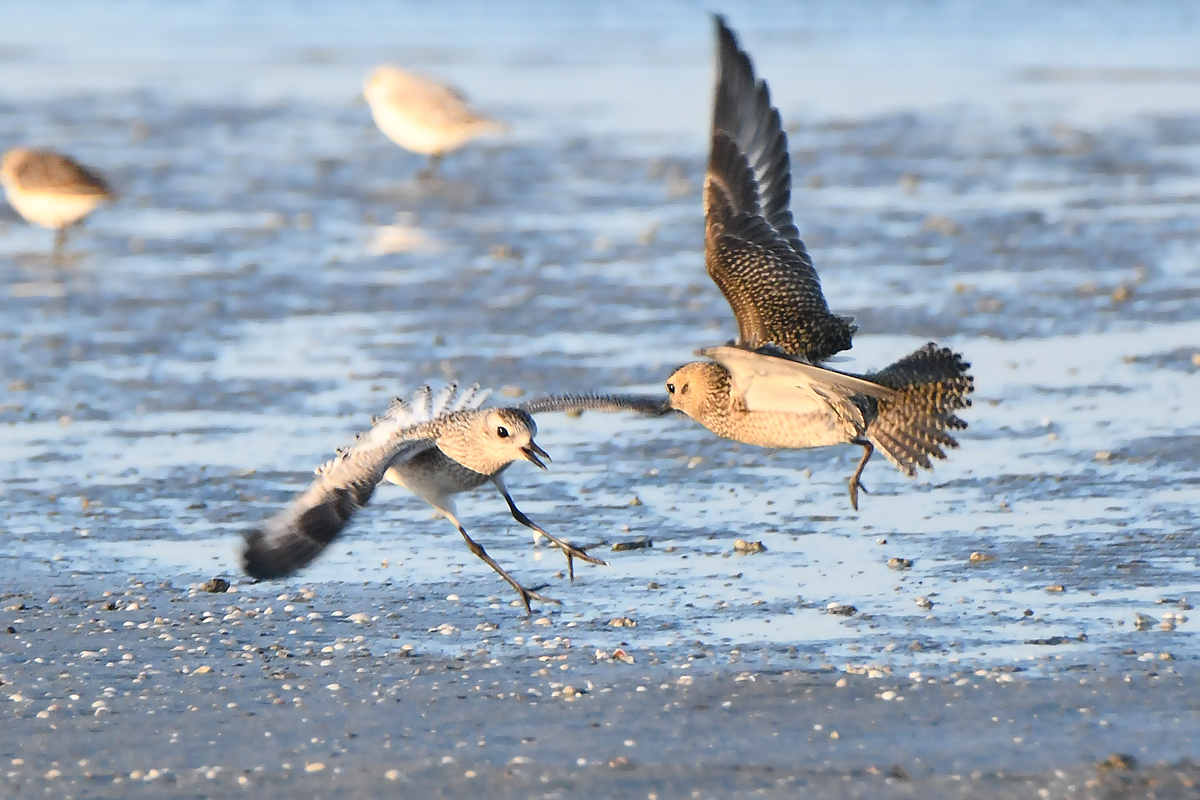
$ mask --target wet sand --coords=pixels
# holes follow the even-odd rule
[[[0,753],[6,763],[4,784],[17,795],[74,797],[225,796],[246,789],[271,798],[300,792],[371,798],[392,780],[403,794],[454,797],[680,797],[789,796],[818,790],[823,796],[956,797],[1192,797],[1200,774],[1194,759],[1199,720],[1188,664],[1130,652],[1083,661],[909,672],[886,664],[850,673],[801,653],[696,641],[677,647],[640,647],[628,628],[611,632],[608,651],[579,643],[590,635],[557,618],[519,619],[512,608],[471,612],[469,601],[430,599],[384,586],[334,586],[274,599],[114,581],[112,590],[79,593],[79,580],[55,580],[24,593],[5,593],[5,619],[11,623],[2,670],[9,702]],[[458,656],[439,652],[429,634],[462,647]],[[46,590],[57,592],[49,603],[31,600]]]
[[[134,797],[296,792],[373,797],[389,774],[412,796],[754,796],[1089,797],[1194,796],[1198,771],[1194,602],[1200,594],[1200,412],[1191,400],[1200,366],[1200,113],[1186,110],[1189,65],[1164,50],[1162,71],[1114,89],[1170,102],[1119,112],[1077,72],[1019,73],[1024,56],[987,59],[994,83],[1029,103],[950,96],[897,109],[872,101],[846,116],[828,88],[808,99],[782,66],[806,28],[794,18],[773,38],[750,16],[745,41],[774,85],[791,132],[795,214],[832,306],[861,326],[848,370],[875,369],[935,337],[973,361],[978,393],[960,449],[914,482],[873,461],[860,513],[850,511],[844,487],[858,450],[768,452],[720,440],[682,419],[542,416],[539,441],[556,460],[547,474],[514,466],[508,478],[516,500],[537,523],[600,552],[611,567],[581,567],[573,584],[557,551],[534,547],[495,495],[469,495],[459,507],[468,529],[520,579],[563,601],[526,618],[504,586],[422,502],[385,487],[328,556],[294,579],[253,585],[236,574],[239,535],[280,508],[389,399],[433,378],[481,382],[512,398],[585,388],[651,391],[696,348],[734,335],[728,308],[702,271],[700,198],[703,124],[709,52],[704,25],[678,31],[663,70],[627,106],[612,88],[586,109],[498,99],[513,137],[471,146],[448,158],[435,185],[411,180],[422,161],[385,141],[352,95],[365,68],[334,47],[330,74],[353,76],[343,96],[332,79],[287,99],[271,91],[284,67],[229,100],[161,87],[158,59],[98,72],[90,91],[52,71],[59,93],[0,92],[0,142],[35,135],[105,169],[122,198],[72,235],[67,264],[48,263],[49,236],[0,209],[0,508],[4,509],[0,633],[0,785],[21,796]],[[579,20],[539,31],[543,57],[618,80],[626,66],[570,51]],[[487,73],[486,50],[420,55],[463,80]],[[695,73],[677,88],[680,114],[641,118],[632,112],[681,74]],[[42,61],[37,52],[7,51],[0,73]],[[1136,771],[1095,766],[1114,752],[1135,757]],[[870,42],[853,14],[838,41]],[[1011,45],[1047,37],[998,26]],[[211,595],[197,587],[220,575],[233,591]],[[214,82],[237,72],[215,49]],[[1080,50],[1038,63],[1077,68]],[[1160,33],[1130,30],[1135,53]],[[497,74],[520,74],[528,62],[500,60]],[[739,554],[735,540],[764,543],[765,553]],[[610,545],[645,538],[653,546],[615,552]],[[1096,25],[1125,19],[1115,3]]]

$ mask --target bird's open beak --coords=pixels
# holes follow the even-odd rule
[[[527,460],[543,470],[547,469],[546,464],[540,459],[543,458],[547,461],[553,461],[548,453],[535,443],[531,441],[528,446],[521,448],[521,450]]]

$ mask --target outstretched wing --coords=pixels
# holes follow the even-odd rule
[[[739,47],[734,35],[720,16],[715,18],[717,33],[717,73],[712,134],[704,195],[706,222],[706,264],[708,273],[729,302],[739,325],[739,345],[753,350],[769,343],[784,351],[816,362],[850,347],[855,327],[849,318],[832,314],[823,296],[818,277],[795,226],[789,207],[791,182],[787,139],[765,82],[756,79],[749,57]]]
[[[409,401],[395,398],[385,414],[375,418],[371,429],[359,435],[351,446],[339,449],[334,458],[317,468],[317,479],[284,510],[247,535],[242,567],[251,578],[268,579],[287,575],[308,564],[341,533],[355,513],[368,502],[389,467],[406,461],[436,446],[430,423],[446,414],[478,408],[489,394],[475,386],[460,394],[455,384],[451,384],[435,394],[429,386],[421,386]]]
[[[250,576],[261,580],[283,577],[309,564],[340,534],[355,513],[368,502],[387,467],[407,460],[435,446],[431,439],[399,443],[394,447],[358,450],[356,445],[325,466],[329,467],[287,508],[247,535],[243,556],[243,569]]]
[[[580,412],[590,410],[608,412],[621,412],[628,411],[655,416],[660,416],[670,412],[666,396],[646,395],[578,394],[539,397],[514,406],[531,414],[559,412]]]

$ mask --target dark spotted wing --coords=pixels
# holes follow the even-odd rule
[[[667,396],[642,395],[576,394],[540,397],[515,406],[531,414],[559,412],[580,412],[590,410],[608,412],[623,412],[627,411],[657,416],[663,415],[671,411],[667,404]]]
[[[819,279],[794,224],[790,209],[790,161],[778,111],[772,106],[767,85],[755,77],[751,62],[722,18],[716,17],[718,53],[713,125],[704,196],[706,220],[706,264],[708,272],[730,304],[739,325],[739,345],[751,349],[771,344],[784,352],[816,362],[849,348],[855,328],[849,318],[831,314],[822,293]]]

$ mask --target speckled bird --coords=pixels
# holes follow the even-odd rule
[[[113,194],[107,182],[95,171],[64,155],[45,150],[17,147],[8,151],[0,162],[0,183],[11,206],[28,222],[55,230],[53,252],[55,259],[61,255],[68,228],[79,222],[101,204],[112,199]]]
[[[317,479],[286,508],[246,536],[242,567],[251,578],[270,579],[286,576],[309,564],[343,531],[355,513],[369,502],[377,485],[385,481],[404,487],[434,507],[459,531],[472,553],[485,562],[518,592],[528,612],[531,600],[559,602],[524,587],[471,538],[456,515],[455,495],[490,483],[500,492],[515,520],[557,545],[566,555],[570,577],[574,579],[574,558],[602,566],[607,563],[535,525],[516,505],[501,475],[514,461],[525,460],[544,470],[551,457],[534,441],[537,429],[532,413],[591,410],[666,413],[661,399],[629,395],[567,395],[543,397],[514,407],[482,407],[490,393],[473,386],[461,394],[453,383],[435,394],[429,385],[419,388],[410,401],[394,398],[386,413],[374,419],[372,428],[358,435],[352,445],[338,450],[334,458],[316,469]]]
[[[377,126],[391,141],[403,148],[429,157],[427,164],[418,174],[418,178],[429,178],[434,175],[445,154],[480,136],[507,130],[507,125],[487,117],[471,108],[462,93],[453,87],[390,65],[377,67],[366,79],[363,91]]]
[[[915,477],[917,467],[932,468],[930,457],[945,458],[945,448],[958,446],[950,431],[967,428],[955,412],[969,406],[974,383],[963,357],[933,342],[880,371],[863,376],[841,373],[820,364],[852,346],[853,319],[830,312],[819,279],[789,209],[791,178],[787,139],[765,82],[756,78],[751,61],[721,17],[716,17],[717,73],[710,152],[704,187],[706,269],[729,303],[738,323],[738,338],[728,345],[696,351],[710,360],[689,363],[676,370],[667,381],[668,403],[724,438],[766,447],[803,448],[850,443],[863,447],[863,455],[849,482],[850,503],[857,511],[861,475],[876,447],[904,474]]]

